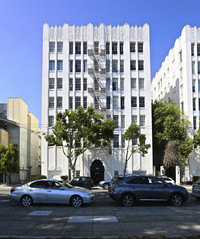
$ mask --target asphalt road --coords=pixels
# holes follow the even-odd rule
[[[175,207],[171,206],[167,203],[162,202],[150,203],[148,202],[138,203],[133,207],[130,208],[122,207],[119,203],[112,200],[108,197],[107,191],[103,190],[95,189],[96,201],[90,205],[86,205],[80,208],[74,208],[68,205],[53,205],[43,204],[34,205],[28,208],[24,208],[17,202],[10,201],[8,196],[9,188],[0,187],[0,237],[9,236],[17,236],[25,238],[57,238],[65,236],[68,237],[100,237],[136,235],[141,236],[154,236],[163,235],[172,237],[180,235],[200,235],[200,201],[190,197],[188,201],[181,207]]]

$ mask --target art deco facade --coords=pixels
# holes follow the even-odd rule
[[[76,109],[81,105],[85,108],[92,104],[98,112],[102,113],[107,117],[113,117],[115,121],[116,127],[114,132],[115,136],[110,149],[104,150],[95,148],[85,153],[79,157],[76,167],[76,175],[82,175],[96,177],[100,179],[107,179],[117,174],[122,174],[124,165],[126,143],[123,138],[122,135],[131,123],[136,123],[141,126],[141,132],[146,135],[148,144],[152,144],[151,100],[151,90],[149,31],[149,27],[146,23],[143,27],[131,27],[127,24],[115,27],[107,26],[103,24],[94,27],[91,23],[86,26],[77,27],[66,24],[62,27],[50,27],[46,23],[43,27],[43,64],[42,87],[42,129],[43,133],[52,133],[51,128],[55,122],[55,117],[58,112],[63,112],[67,109]],[[64,175],[68,175],[68,163],[60,147],[50,146],[43,138],[42,143],[42,174],[47,175],[48,178],[54,178]],[[152,152],[152,146],[147,154],[144,158],[139,154],[134,154],[128,165],[128,173],[137,172],[153,173]]]
[[[168,101],[169,99],[174,100],[185,113],[188,116],[191,123],[191,138],[199,127],[200,113],[200,28],[195,27],[191,27],[187,24],[183,29],[181,35],[175,42],[174,47],[170,49],[169,53],[158,72],[156,74],[152,81],[152,91],[153,101],[157,100]],[[191,154],[189,158],[189,166],[186,170],[186,180],[191,180],[192,176],[200,176],[200,155],[199,148],[196,148]]]

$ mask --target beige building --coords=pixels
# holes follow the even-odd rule
[[[41,162],[41,138],[40,134],[39,121],[36,116],[28,112],[28,106],[21,98],[17,98],[8,98],[8,104],[0,104],[0,111],[4,113],[0,115],[0,144],[7,146],[11,143],[18,144],[19,148],[19,162],[20,170],[19,174],[12,175],[12,181],[15,182],[31,180],[40,174]],[[0,179],[6,182],[5,175],[1,175]]]

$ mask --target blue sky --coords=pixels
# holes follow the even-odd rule
[[[99,25],[101,21],[108,25],[117,26],[127,23],[132,26],[143,26],[146,22],[150,25],[151,69],[151,74],[152,78],[159,69],[169,51],[173,46],[175,41],[181,34],[182,28],[187,24],[194,26],[200,27],[200,17],[199,13],[200,5],[200,0],[102,0],[31,0],[0,0],[0,92],[0,103],[6,103],[8,97],[21,97],[28,105],[28,110],[37,116],[41,123],[41,96],[42,74],[42,34],[43,24],[47,23],[51,26],[63,26],[64,22],[70,25],[86,25],[91,22],[94,25]]]

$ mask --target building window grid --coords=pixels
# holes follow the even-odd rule
[[[117,42],[112,42],[112,54],[117,54]]]
[[[113,96],[113,109],[118,109],[119,108],[118,101],[118,96]]]
[[[125,109],[125,97],[123,96],[121,96],[121,109]]]
[[[109,109],[110,109],[110,96],[107,96],[106,99],[106,108]]]
[[[110,54],[110,42],[106,42],[106,53],[107,55]]]
[[[191,45],[191,56],[194,56],[194,46],[195,46],[193,42]]]
[[[81,97],[77,97],[79,96],[75,97],[75,109],[77,109],[80,105],[81,107]]]
[[[139,89],[144,89],[144,78],[139,78]]]
[[[86,109],[87,109],[87,97],[85,95],[83,98],[83,108]]]
[[[143,42],[138,42],[138,51],[139,53],[143,53]]]
[[[135,42],[130,42],[130,52],[135,52]]]
[[[136,61],[135,60],[131,60],[130,63],[130,70],[136,70]]]
[[[57,89],[62,89],[63,87],[63,79],[61,78],[57,78]]]
[[[50,60],[49,63],[49,71],[54,71],[55,69],[55,61],[54,60]]]
[[[87,72],[87,60],[84,60],[83,63],[83,72]]]
[[[69,54],[73,54],[73,42],[69,42]]]
[[[50,42],[49,45],[49,51],[50,53],[54,53],[55,51],[55,43],[54,42]]]
[[[81,60],[75,60],[75,72],[81,72]]]
[[[49,89],[54,89],[54,78],[49,78]]]
[[[118,79],[117,78],[113,78],[112,86],[112,90],[115,91],[119,90],[118,89]]]
[[[58,53],[62,53],[63,51],[63,42],[57,42],[57,51]]]
[[[123,54],[123,50],[124,46],[123,48],[124,44],[123,42],[120,42],[120,54]]]
[[[62,60],[58,60],[57,63],[57,69],[58,71],[62,71],[63,69],[63,61]]]
[[[73,60],[70,60],[69,63],[69,71],[72,72],[73,72]]]
[[[121,128],[125,128],[125,115],[121,115]]]
[[[200,56],[200,44],[197,44],[197,56]]]
[[[70,110],[73,109],[73,97],[69,97],[69,108]]]
[[[139,97],[139,107],[145,107],[145,97]]]
[[[87,78],[84,78],[83,81],[83,90],[86,91],[87,89]]]
[[[69,91],[73,91],[73,78],[69,78]]]
[[[62,97],[57,97],[57,108],[62,108]]]
[[[118,60],[112,60],[112,72],[118,72]]]
[[[140,126],[145,126],[145,116],[144,115],[140,115]]]
[[[136,89],[137,85],[136,84],[136,78],[131,78],[131,87],[132,89]]]
[[[144,61],[143,60],[139,60],[138,63],[138,70],[144,70]]]
[[[124,78],[120,78],[120,90],[123,91],[124,91]]]
[[[80,91],[81,89],[81,79],[80,78],[76,78],[75,81],[75,89],[76,91]]]
[[[49,108],[54,108],[54,97],[49,97]]]
[[[196,98],[193,98],[193,111],[196,111]]]
[[[54,124],[54,116],[49,116],[48,119],[48,127],[52,127]]]
[[[83,42],[83,54],[87,54],[87,42]]]
[[[131,107],[137,107],[137,97],[131,97]]]
[[[124,72],[124,60],[120,60],[120,72]]]
[[[113,118],[115,122],[115,128],[119,128],[119,116],[117,115],[113,115]]]
[[[119,148],[119,135],[114,135],[113,146],[115,148]]]
[[[81,54],[81,42],[75,42],[75,54]]]

